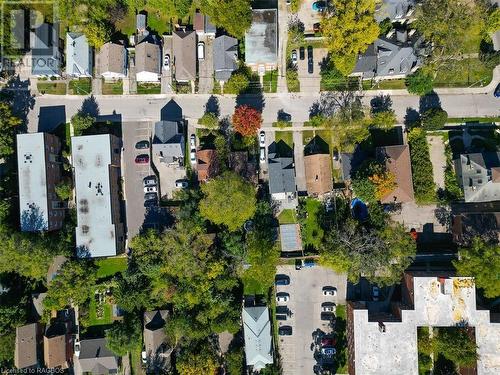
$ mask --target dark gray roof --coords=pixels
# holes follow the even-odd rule
[[[295,175],[294,163],[292,157],[281,157],[275,153],[270,153],[268,162],[269,176],[269,189],[271,194],[287,192],[296,192]]]
[[[238,43],[237,39],[225,35],[215,38],[213,46],[214,56],[214,63],[215,79],[219,81],[227,81],[231,75],[233,71],[237,69],[238,47]]]

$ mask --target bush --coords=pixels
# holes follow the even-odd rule
[[[409,92],[416,95],[423,96],[432,92],[434,85],[434,81],[433,77],[429,74],[419,69],[414,73],[406,77],[406,85]]]
[[[430,158],[429,149],[424,131],[420,128],[416,128],[411,130],[408,137],[408,141],[410,148],[414,192],[417,203],[429,203],[435,201],[435,186],[433,178],[433,173],[432,164]]]
[[[448,115],[446,111],[440,108],[431,108],[424,112],[421,117],[421,124],[424,129],[429,131],[442,129],[446,123],[447,119],[448,119]]]

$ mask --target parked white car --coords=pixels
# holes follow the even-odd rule
[[[144,193],[157,193],[157,187],[155,186],[148,186],[144,187]]]

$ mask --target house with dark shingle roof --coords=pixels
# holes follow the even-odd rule
[[[316,196],[331,192],[333,187],[333,181],[331,165],[331,158],[329,154],[312,154],[304,157],[306,184],[307,191],[311,195]]]
[[[293,157],[289,156],[281,156],[277,153],[273,152],[269,152],[268,164],[269,178],[269,189],[272,199],[280,203],[290,203],[293,207],[297,204],[296,199],[297,191],[295,179],[295,170]]]
[[[86,36],[82,33],[70,32],[66,34],[66,74],[75,77],[92,77],[93,73],[93,54],[92,49],[89,45]]]
[[[269,317],[269,309],[265,306],[243,307],[242,317],[244,332],[245,350],[246,362],[247,366],[252,366],[253,370],[259,371],[269,364],[273,364],[273,349],[271,331],[271,325]]]
[[[196,66],[197,62],[196,55],[196,33],[193,31],[181,30],[173,31],[173,63],[175,70],[175,80],[181,82],[195,81],[197,71]]]
[[[213,53],[214,62],[213,60],[214,67],[215,79],[220,82],[224,82],[228,81],[231,75],[238,67],[238,43],[237,39],[226,35],[222,35],[214,39],[213,47],[214,55]]]
[[[41,358],[40,352],[41,346],[41,326],[37,323],[33,323],[22,326],[16,328],[15,350],[14,355],[14,364],[17,369],[24,369],[35,368],[40,366]]]
[[[378,161],[385,164],[387,171],[394,174],[396,181],[396,186],[394,190],[386,194],[381,200],[382,203],[406,203],[414,200],[414,196],[411,163],[409,149],[408,145],[393,145],[395,146],[376,147],[376,157]]]
[[[118,43],[108,42],[101,47],[97,57],[99,70],[99,75],[106,80],[113,80],[125,78],[127,74],[127,51],[123,45]]]
[[[106,347],[106,338],[99,338],[95,339],[80,340],[80,355],[75,359],[74,370],[76,375],[82,375],[85,373],[91,373],[95,375],[110,374],[115,374],[118,372],[119,364],[119,359],[111,350]]]
[[[59,77],[61,74],[61,63],[62,57],[59,48],[59,25],[57,24],[42,23],[42,24],[34,29],[30,36],[31,40],[32,69],[31,72],[33,76],[40,77]]]

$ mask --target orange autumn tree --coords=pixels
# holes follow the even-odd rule
[[[255,136],[260,128],[262,123],[262,116],[260,112],[254,108],[247,105],[241,105],[236,108],[232,118],[232,122],[234,130],[240,134],[245,137],[250,136]]]

